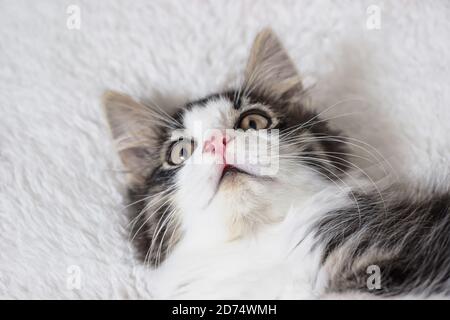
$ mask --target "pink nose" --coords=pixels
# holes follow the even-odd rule
[[[215,134],[210,137],[209,140],[206,140],[203,147],[203,153],[209,153],[223,157],[225,153],[227,143],[229,142],[229,138],[227,135],[223,134]]]

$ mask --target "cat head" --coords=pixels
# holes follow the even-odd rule
[[[104,97],[104,107],[118,151],[127,173],[131,208],[134,213],[131,234],[143,250],[145,260],[155,265],[162,261],[168,253],[180,240],[193,245],[208,245],[217,241],[231,241],[248,235],[267,225],[281,220],[292,202],[308,196],[329,179],[336,178],[345,167],[339,154],[345,151],[343,142],[325,137],[336,136],[317,115],[303,106],[304,94],[301,78],[295,66],[278,39],[271,30],[264,30],[256,37],[250,53],[241,87],[212,95],[202,99],[188,103],[172,114],[154,106],[146,106],[125,95],[113,92],[106,93]]]

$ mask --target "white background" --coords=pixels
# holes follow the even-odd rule
[[[136,262],[129,244],[123,205],[123,179],[100,106],[100,96],[105,89],[117,89],[144,101],[152,101],[164,106],[176,106],[190,99],[214,92],[237,81],[242,70],[253,38],[262,27],[271,26],[280,37],[291,54],[311,91],[313,109],[324,110],[335,104],[326,115],[330,117],[353,113],[330,121],[351,137],[361,139],[377,148],[392,165],[400,179],[421,186],[449,184],[450,134],[450,3],[445,1],[170,1],[1,1],[0,6],[0,298],[151,298],[151,272]],[[381,8],[381,30],[367,30],[367,7],[373,4]],[[67,6],[77,4],[81,11],[81,29],[67,29]],[[78,290],[74,278],[79,272],[81,282]]]

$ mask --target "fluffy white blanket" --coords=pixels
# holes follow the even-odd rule
[[[311,93],[314,108],[324,110],[333,105],[326,115],[350,137],[361,139],[375,147],[389,160],[399,178],[421,186],[450,184],[450,18],[450,3],[446,1],[206,1],[201,0],[187,1],[49,1],[4,0],[0,7],[0,298],[152,298],[152,272],[135,261],[126,228],[127,222],[123,210],[123,179],[100,107],[100,96],[105,89],[115,89],[166,106],[172,106],[217,90],[236,81],[243,68],[253,36],[264,26],[271,26],[280,37],[296,62]],[[80,18],[79,30],[75,20],[79,9]]]

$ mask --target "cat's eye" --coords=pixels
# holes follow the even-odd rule
[[[256,130],[260,130],[269,128],[271,124],[271,120],[266,114],[261,111],[257,110],[259,111],[251,111],[246,113],[242,115],[238,123],[237,127],[244,130],[248,130],[251,129]]]
[[[190,157],[194,151],[196,146],[194,141],[190,139],[180,139],[180,140],[173,143],[172,144],[169,149],[168,152],[167,162],[171,165],[180,165]]]

